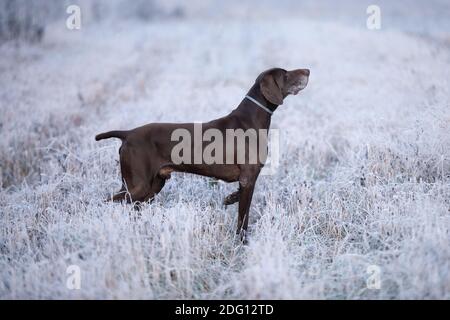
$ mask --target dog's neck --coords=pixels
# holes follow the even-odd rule
[[[238,106],[231,114],[240,114],[241,118],[245,119],[242,124],[245,127],[251,127],[257,129],[269,129],[271,120],[271,114],[262,108],[254,102],[247,98],[244,98]],[[272,112],[275,111],[278,106],[269,102],[263,95],[260,89],[259,84],[255,84],[248,92],[246,96],[248,96],[255,100],[266,108]]]
[[[246,95],[254,99],[262,105],[267,109],[270,110],[270,114],[272,114],[278,107],[278,105],[272,103],[265,98],[261,91],[260,87],[258,83],[254,84],[247,94]]]

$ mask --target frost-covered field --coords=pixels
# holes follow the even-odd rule
[[[0,299],[28,298],[124,298],[285,299],[450,298],[450,34],[440,32],[438,38],[387,27],[375,32],[365,29],[365,6],[360,27],[337,21],[290,17],[270,19],[241,12],[233,17],[156,20],[146,23],[128,20],[117,23],[104,22],[85,25],[81,31],[67,31],[61,21],[48,27],[42,44],[5,44],[0,47]],[[259,178],[251,209],[249,246],[242,246],[235,235],[237,206],[222,207],[223,198],[238,187],[196,176],[175,174],[152,204],[147,204],[137,213],[131,205],[102,202],[106,194],[119,190],[118,140],[94,141],[94,134],[111,129],[126,129],[150,122],[202,121],[225,115],[237,105],[260,72],[274,66],[311,69],[310,85],[296,97],[289,97],[273,116],[272,126],[281,130],[281,161],[277,174]],[[79,265],[81,272],[81,290],[69,290],[66,285],[69,265]],[[369,289],[366,283],[372,270],[379,270],[380,289]]]

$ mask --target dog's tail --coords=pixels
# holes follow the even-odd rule
[[[97,141],[110,138],[119,138],[122,140],[126,139],[127,135],[128,135],[129,131],[111,131],[107,132],[96,135],[95,140]]]

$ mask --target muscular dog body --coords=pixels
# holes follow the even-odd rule
[[[249,210],[255,184],[265,159],[261,159],[258,152],[257,163],[250,162],[247,156],[243,162],[237,161],[237,155],[240,150],[236,150],[237,146],[233,146],[234,150],[233,161],[229,162],[225,159],[229,150],[225,144],[223,148],[223,161],[219,163],[208,164],[203,161],[199,162],[193,160],[195,154],[194,143],[191,150],[192,161],[174,163],[172,152],[178,141],[172,141],[172,135],[175,130],[182,129],[194,136],[195,124],[191,123],[153,123],[127,131],[112,131],[97,135],[95,140],[100,140],[114,137],[122,139],[122,145],[120,149],[120,162],[123,184],[121,190],[112,197],[114,201],[142,202],[153,199],[156,194],[160,192],[172,172],[186,172],[216,178],[228,182],[234,182],[239,181],[239,190],[230,195],[223,202],[228,205],[239,201],[239,208],[237,232],[244,236],[248,226]],[[294,95],[306,87],[309,76],[309,69],[300,69],[289,71],[278,68],[274,68],[261,73],[247,94],[250,99],[246,98],[227,116],[205,123],[201,124],[201,134],[210,129],[217,129],[225,138],[227,129],[248,131],[248,129],[261,130],[269,130],[272,112],[283,103],[283,99],[290,94]],[[258,141],[258,148],[267,148],[266,142]],[[247,142],[245,153],[258,151],[250,150]],[[207,143],[203,141],[203,149]]]

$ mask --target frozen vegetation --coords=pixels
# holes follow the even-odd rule
[[[430,12],[424,28],[400,27],[420,24],[429,11],[439,16],[446,8],[444,1],[430,1],[426,11],[412,0],[404,10],[412,14],[392,26],[388,6],[381,30],[371,31],[366,28],[365,2],[345,2],[352,15],[342,13],[334,20],[331,13],[324,19],[326,3],[321,4],[316,11],[313,2],[283,2],[285,11],[265,0],[255,14],[246,3],[226,6],[222,1],[208,7],[201,1],[185,9],[175,2],[133,19],[133,10],[122,10],[124,17],[100,17],[88,10],[81,31],[66,30],[64,8],[47,23],[39,41],[9,38],[0,45],[0,298],[281,299],[306,298],[332,299],[450,298],[450,32]],[[280,129],[281,163],[275,175],[259,177],[250,213],[250,241],[247,247],[240,244],[235,234],[237,205],[224,208],[221,200],[237,187],[198,176],[175,174],[153,203],[145,204],[139,213],[130,204],[103,203],[106,194],[119,190],[118,140],[94,141],[95,134],[112,129],[126,129],[150,122],[204,121],[227,114],[239,103],[259,72],[276,65],[287,69],[308,68],[312,71],[308,87],[297,96],[289,97],[273,116],[272,127]],[[81,270],[81,290],[69,290],[66,286],[68,265],[77,265]],[[379,290],[366,285],[373,275],[371,270],[379,271]],[[106,1],[92,1],[107,7]]]

